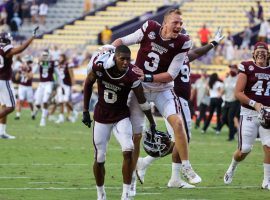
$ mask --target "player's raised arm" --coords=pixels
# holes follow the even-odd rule
[[[33,31],[33,34],[31,38],[30,38],[25,42],[21,45],[15,48],[13,48],[5,55],[8,57],[12,57],[12,56],[20,53],[24,51],[31,43],[37,36],[37,30],[39,29],[38,25]]]

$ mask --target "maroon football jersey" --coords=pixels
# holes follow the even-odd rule
[[[137,77],[137,76],[132,70],[132,64],[129,68],[125,74],[118,78],[114,78],[101,66],[93,65],[92,70],[96,74],[97,78],[98,90],[98,97],[99,95],[98,101],[95,107],[94,114],[94,120],[101,123],[114,123],[119,121],[125,118],[130,116],[129,109],[127,105],[127,101],[129,93],[132,88],[137,86],[140,82]]]
[[[27,77],[27,74],[32,71],[32,67],[28,65],[22,65],[19,69],[20,77],[19,84],[26,86],[32,86],[32,79],[34,78],[31,78]]]
[[[256,65],[253,61],[244,61],[246,62],[242,62],[239,66],[239,70],[241,74],[242,73],[246,74],[247,78],[247,82],[246,86],[244,90],[245,95],[249,97],[249,98],[266,106],[270,106],[270,66],[266,67],[260,67]],[[252,109],[254,109],[248,105],[244,104],[241,105],[247,108]]]
[[[187,55],[183,65],[180,70],[179,75],[175,78],[174,83],[174,90],[177,96],[182,98],[188,101],[190,98],[191,91],[190,74],[190,64],[188,58],[188,56]]]
[[[0,48],[0,80],[11,80],[12,76],[12,61],[13,63],[12,57],[10,58],[6,58],[6,56],[5,56],[7,52],[13,48],[11,45],[8,45],[3,48]]]
[[[54,81],[54,77],[53,77],[55,65],[55,62],[53,61],[41,61],[39,64],[40,81],[41,82],[47,82],[51,81],[50,82]]]
[[[163,72],[167,72],[169,66],[175,56],[180,53],[189,51],[191,41],[188,36],[181,34],[175,39],[166,39],[161,38],[160,34],[161,30],[161,25],[154,21],[148,20],[150,21],[145,22],[141,28],[143,33],[143,37],[140,43],[140,48],[137,55],[136,64],[134,64],[144,70],[144,73],[151,74],[158,74]]]
[[[60,77],[63,81],[64,84],[70,86],[72,85],[71,78],[69,72],[69,68],[73,67],[71,66],[67,63],[63,63],[65,64],[59,64],[58,68],[59,70]]]

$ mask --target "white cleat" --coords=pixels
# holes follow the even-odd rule
[[[179,188],[190,189],[195,188],[195,186],[188,183],[182,180],[178,179],[170,179],[167,185],[169,188]]]
[[[122,200],[131,200],[129,193],[125,193],[127,194],[122,194],[121,199]]]
[[[0,135],[0,138],[3,139],[14,139],[17,137],[7,134],[8,133],[4,133]]]
[[[230,184],[231,183],[233,179],[234,171],[229,168],[225,174],[224,177],[224,183],[226,184]]]
[[[57,124],[64,123],[64,119],[62,119],[58,118],[55,122]]]
[[[46,119],[44,118],[42,118],[40,122],[40,126],[42,127],[46,126]]]
[[[270,182],[266,181],[263,181],[262,186],[261,188],[266,190],[270,190]]]
[[[99,196],[98,196],[97,200],[106,200],[106,193],[103,193]]]
[[[137,180],[135,172],[134,174],[133,172],[131,184],[129,195],[131,197],[137,196],[136,195],[136,182]]]
[[[140,157],[140,159],[139,157],[137,162],[136,169],[136,173],[137,177],[141,184],[142,184],[144,183],[144,179],[147,167],[146,169],[145,165],[143,161],[143,158]]]
[[[182,167],[182,172],[183,176],[187,179],[189,183],[193,184],[197,184],[201,182],[202,180],[200,176],[196,173],[195,172],[191,166],[187,167]]]

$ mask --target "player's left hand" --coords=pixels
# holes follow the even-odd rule
[[[138,67],[133,67],[132,70],[135,74],[137,74],[139,79],[142,80],[144,80],[144,74],[143,70]]]
[[[218,43],[218,44],[223,40],[225,36],[222,34],[222,30],[221,27],[218,27],[218,28],[215,34],[214,41]]]
[[[83,117],[82,121],[89,129],[91,126],[92,121],[90,115],[88,111],[84,111],[83,113]]]
[[[33,30],[33,37],[37,38],[35,37],[37,37],[37,32],[39,28],[39,26],[36,26]]]

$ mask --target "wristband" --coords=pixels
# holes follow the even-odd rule
[[[153,75],[151,74],[145,74],[144,77],[144,82],[153,82]]]
[[[256,101],[252,100],[251,100],[250,100],[248,104],[250,104],[248,105],[254,108],[256,103]]]
[[[214,47],[216,47],[218,44],[219,43],[215,41],[211,41],[210,44]]]

